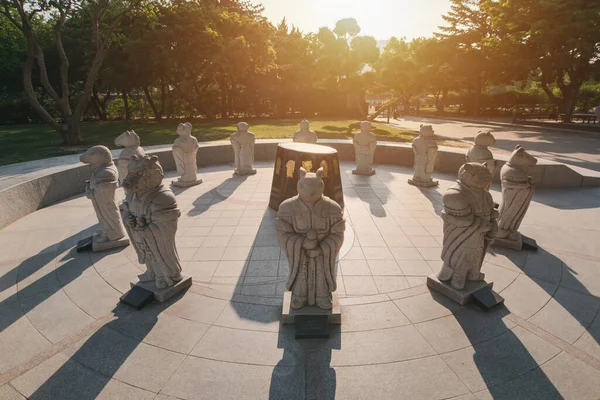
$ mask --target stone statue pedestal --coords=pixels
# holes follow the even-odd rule
[[[517,250],[526,250],[537,251],[538,247],[536,241],[533,239],[522,235],[521,233],[517,232],[518,236],[516,239],[506,238],[496,238],[492,244],[492,246],[497,247],[507,248]]]
[[[356,170],[352,170],[352,174],[356,175],[367,176],[372,176],[376,174],[376,170],[374,169],[373,169],[369,172],[361,172],[355,169]]]
[[[202,179],[198,179],[194,181],[181,181],[177,180],[172,182],[172,184],[173,186],[182,188],[186,188],[198,185],[202,183]]]
[[[284,292],[282,315],[282,324],[296,324],[296,316],[326,316],[330,324],[341,324],[341,312],[339,304],[339,299],[336,292],[332,292],[332,308],[327,310],[326,309],[322,309],[316,306],[305,306],[299,309],[293,309],[291,306],[291,298],[292,294],[291,291]]]
[[[432,187],[436,187],[440,184],[437,180],[433,180],[426,182],[412,179],[408,179],[408,183],[414,186],[424,187],[427,188]]]
[[[129,238],[126,236],[120,239],[112,241],[108,241],[100,242],[97,240],[98,236],[94,234],[92,241],[92,251],[95,252],[103,251],[115,248],[128,246],[130,243]]]
[[[470,302],[473,293],[487,286],[491,289],[493,286],[493,282],[479,281],[467,281],[464,289],[458,290],[452,287],[449,283],[438,280],[437,274],[432,274],[427,277],[427,286],[432,289],[442,294],[461,305],[464,305]]]
[[[242,172],[237,171],[239,170],[234,170],[234,174],[240,176],[255,175],[257,172],[256,168],[251,170],[246,170]]]
[[[300,177],[299,169],[303,168],[308,172],[316,172],[319,168],[323,168],[324,195],[332,199],[344,209],[344,202],[338,154],[334,148],[327,146],[303,143],[283,143],[278,145],[269,203],[269,207],[275,210],[279,210],[279,205],[285,200],[297,195],[297,184]]]
[[[159,302],[163,302],[168,300],[177,294],[191,287],[192,283],[192,277],[190,276],[183,275],[183,279],[182,279],[174,285],[163,289],[158,289],[155,284],[154,280],[147,282],[142,282],[138,281],[130,283],[132,288],[135,286],[141,287],[142,288],[153,293],[155,300]]]

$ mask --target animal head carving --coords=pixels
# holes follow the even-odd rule
[[[161,185],[164,175],[163,170],[159,162],[157,156],[134,156],[128,166],[128,175],[124,180],[122,185],[126,191],[130,192],[147,191]]]
[[[467,186],[481,188],[486,188],[491,183],[492,179],[492,175],[487,167],[487,163],[482,163],[484,164],[472,162],[468,163],[464,163],[459,170],[458,176],[460,181]]]
[[[487,147],[493,145],[496,141],[493,135],[488,131],[480,131],[476,136],[474,141],[475,145]]]
[[[90,164],[93,166],[97,166],[112,163],[112,156],[110,150],[106,146],[98,145],[90,148],[83,154],[79,157],[81,162],[86,164]]]
[[[361,132],[370,132],[371,127],[371,123],[368,121],[362,121],[360,124],[360,128]]]
[[[237,124],[237,127],[238,131],[244,131],[244,132],[248,131],[250,125],[245,122],[241,122]]]
[[[123,147],[139,147],[141,143],[139,137],[134,130],[126,131],[117,137],[114,142],[116,146]]]
[[[515,149],[509,158],[508,163],[514,166],[525,168],[534,167],[537,163],[537,159],[528,153],[524,148],[519,145],[518,144]]]
[[[192,131],[192,124],[188,122],[184,122],[186,123],[180,123],[177,128],[176,133],[180,136],[186,135],[190,135]]]
[[[315,173],[306,172],[305,168],[300,168],[299,172],[300,176],[297,186],[297,189],[300,199],[306,202],[313,203],[322,198],[324,190],[324,183],[322,179],[323,173],[323,168],[319,168]]]
[[[425,137],[433,137],[434,135],[434,131],[431,125],[420,125],[420,136]]]

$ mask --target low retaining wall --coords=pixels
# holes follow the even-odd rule
[[[40,176],[17,184],[0,191],[0,229],[32,212],[83,192],[85,188],[85,182],[90,176],[89,165],[77,164],[69,168]],[[567,187],[600,186],[600,174],[587,176],[563,164],[540,159],[537,165],[530,172],[534,179],[534,183],[539,187],[550,187],[554,188]],[[414,160],[411,144],[386,142],[378,144],[375,153],[374,164],[388,164],[412,167]],[[228,142],[201,143],[197,155],[199,167],[212,165],[233,163],[233,150]],[[448,173],[456,173],[465,160],[466,149],[441,147],[438,152],[435,167],[435,172]],[[257,140],[255,147],[255,161],[274,160],[279,140]],[[354,147],[350,140],[323,140],[318,143],[334,147],[338,152],[341,161],[354,161]],[[170,147],[146,152],[157,156],[165,171],[176,170]],[[503,165],[509,157],[501,155],[494,155]],[[499,182],[499,167],[494,180]]]

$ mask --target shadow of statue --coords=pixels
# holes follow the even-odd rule
[[[235,175],[231,178],[229,178],[224,181],[215,188],[203,194],[192,202],[193,208],[187,212],[187,216],[198,216],[207,211],[213,206],[226,200],[239,187],[247,180],[248,176],[241,176]],[[177,195],[183,192],[182,190],[173,191]],[[229,194],[229,196],[222,194],[224,193]]]
[[[65,286],[82,276],[84,272],[93,267],[94,264],[89,252],[77,253],[76,248],[72,247],[79,240],[91,235],[97,225],[79,232],[44,249],[37,254],[20,261],[17,266],[0,277],[0,293],[18,285],[18,291],[6,297],[0,304],[0,332],[4,331],[25,314],[38,306],[58,292]],[[112,253],[112,251],[95,253],[95,258],[100,259]],[[15,304],[20,306],[15,308]],[[52,249],[57,246],[56,250]]]
[[[493,399],[562,399],[560,393],[541,368],[536,358],[540,359],[540,344],[534,344],[535,335],[520,327],[506,324],[506,316],[511,313],[504,305],[486,313],[472,305],[452,309],[452,316],[456,321],[472,347],[471,349],[445,343],[444,339],[452,336],[451,330],[439,333],[441,340],[429,340],[439,353],[444,353],[443,357],[445,361],[455,372],[472,393],[487,389]],[[436,292],[432,292],[432,298],[445,307],[448,300]],[[470,369],[471,359],[479,375],[473,373]],[[544,349],[547,357],[546,361],[556,354],[549,355],[550,350]],[[535,357],[530,348],[536,352]],[[553,348],[548,342],[548,348]]]
[[[547,320],[540,315],[540,327],[557,337],[571,344],[580,339],[583,333],[587,332],[596,345],[600,345],[600,313],[600,300],[597,293],[592,293],[583,282],[576,269],[581,268],[590,272],[590,278],[594,278],[597,267],[597,260],[583,258],[575,256],[562,259],[541,247],[539,247],[537,252],[525,252],[525,258],[522,252],[508,249],[491,247],[490,256],[504,256],[530,278],[530,282],[536,285],[550,297],[550,302],[544,304],[543,308],[549,307],[543,312],[553,314],[557,318],[556,314],[563,310],[568,313],[572,320],[554,324],[550,322],[558,322],[554,319]],[[541,310],[531,317],[535,318]],[[493,263],[489,255],[488,260]],[[577,262],[578,267],[574,267]]]
[[[145,355],[129,359],[142,342],[157,324],[159,315],[171,305],[180,299],[183,294],[179,295],[164,303],[154,303],[141,310],[135,310],[119,303],[112,311],[113,319],[101,327],[81,342],[65,350],[71,357],[27,398],[34,400],[58,399],[65,400],[91,400],[96,398],[109,384],[117,372],[122,375],[119,380],[138,387],[160,386],[165,384],[173,371],[161,375],[155,371],[159,366]]]
[[[295,339],[295,330],[294,325],[286,325],[280,324],[278,339],[278,348],[283,348],[283,356],[273,370],[270,383],[269,400],[307,399],[312,400],[334,400],[336,393],[336,370],[330,366],[332,350],[341,348],[341,334],[339,326],[331,326],[330,339]]]

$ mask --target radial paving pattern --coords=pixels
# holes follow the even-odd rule
[[[259,163],[257,175],[245,178],[233,177],[227,165],[200,170],[204,184],[176,192],[182,213],[177,242],[186,273],[193,275],[194,285],[182,297],[137,312],[118,304],[118,299],[142,269],[132,248],[99,254],[75,253],[73,245],[94,230],[95,215],[89,200],[81,196],[31,214],[0,231],[0,398],[67,399],[173,399],[333,399],[561,398],[592,399],[600,398],[600,212],[600,189],[545,191],[537,193],[522,228],[524,233],[539,240],[540,252],[491,251],[482,270],[506,300],[507,307],[487,314],[470,307],[460,307],[427,290],[424,277],[438,269],[442,237],[441,194],[452,182],[452,177],[440,176],[441,188],[420,190],[407,184],[409,169],[379,166],[376,176],[367,178],[350,175],[351,165],[342,164],[347,219],[350,226],[338,268],[338,286],[344,322],[328,340],[295,341],[291,327],[279,325],[282,297],[288,272],[287,261],[277,245],[274,224],[276,213],[267,208],[273,166]]]

